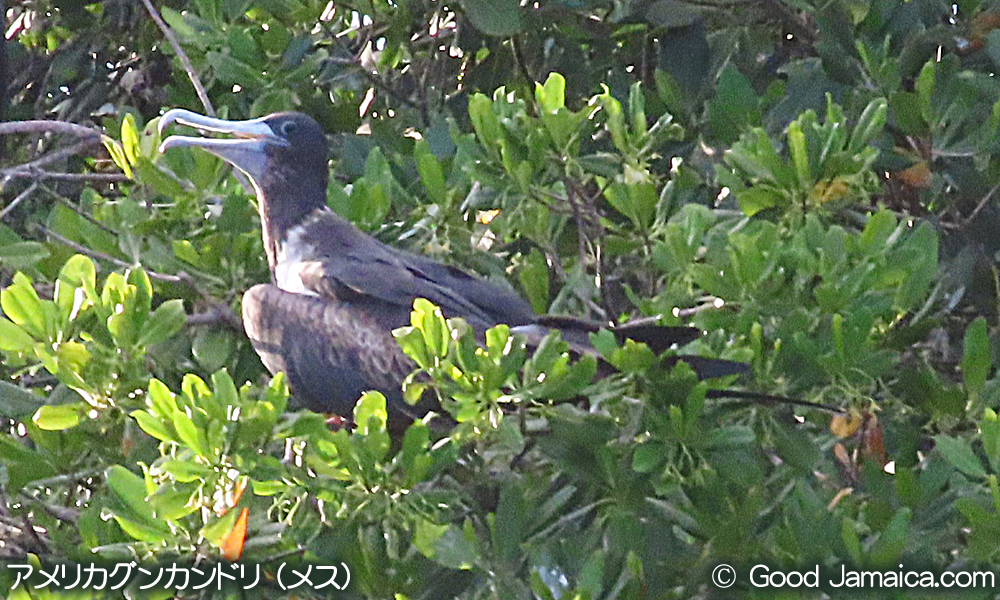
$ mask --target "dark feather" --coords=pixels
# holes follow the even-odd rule
[[[295,397],[312,410],[348,415],[360,394],[373,389],[385,393],[394,414],[424,415],[434,404],[426,402],[410,408],[403,401],[399,384],[415,367],[398,347],[391,330],[409,324],[413,300],[422,296],[440,307],[446,317],[463,317],[481,336],[488,328],[504,322],[536,343],[553,328],[560,330],[574,352],[595,354],[588,336],[606,326],[574,317],[536,316],[528,303],[508,287],[486,281],[430,259],[384,245],[359,230],[326,207],[327,143],[320,125],[301,113],[281,113],[250,121],[236,122],[222,121],[182,110],[171,110],[161,118],[160,128],[176,122],[211,131],[234,134],[240,139],[222,140],[176,136],[167,137],[160,149],[182,146],[202,147],[236,166],[252,180],[257,193],[264,245],[274,285],[256,285],[243,298],[243,321],[249,338],[269,372],[285,372]],[[630,339],[646,343],[658,353],[694,340],[701,332],[689,327],[665,327],[641,321],[612,328],[619,342]],[[697,357],[670,357],[667,361],[686,360],[704,378],[746,372],[747,364]]]
[[[535,318],[530,305],[512,291],[471,276],[457,269],[382,244],[357,230],[345,220],[328,209],[322,208],[312,214],[295,237],[301,248],[308,249],[309,261],[317,264],[300,273],[305,290],[330,298],[366,297],[397,306],[400,310],[393,326],[398,327],[408,323],[413,300],[418,297],[426,298],[440,307],[447,316],[463,316],[475,329],[482,330],[502,322],[513,326],[530,323]]]

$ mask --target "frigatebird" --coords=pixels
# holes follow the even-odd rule
[[[160,117],[160,131],[175,123],[235,137],[223,139],[172,135],[164,140],[159,150],[197,146],[234,165],[248,177],[256,193],[263,244],[273,281],[251,287],[243,296],[242,311],[245,332],[270,373],[285,372],[294,396],[310,410],[347,415],[363,391],[379,390],[388,398],[390,411],[420,418],[431,406],[425,401],[412,408],[402,400],[401,382],[416,366],[400,349],[391,331],[409,324],[413,301],[420,296],[439,306],[446,317],[461,317],[478,332],[502,323],[537,340],[551,328],[558,328],[573,346],[587,349],[587,334],[601,327],[583,319],[536,315],[529,304],[509,288],[475,277],[457,268],[383,244],[359,230],[327,206],[328,142],[320,125],[305,113],[285,112],[245,121],[226,121],[175,108]],[[696,328],[625,324],[613,329],[617,336],[645,342],[656,352],[692,341],[701,334]],[[700,357],[677,357],[692,365],[700,377],[718,377],[747,371],[746,364]]]

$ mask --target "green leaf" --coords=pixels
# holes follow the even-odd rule
[[[437,551],[437,543],[449,528],[446,524],[442,525],[431,522],[425,519],[422,519],[417,522],[412,540],[413,546],[422,554],[426,557],[433,559]]]
[[[0,436],[0,465],[6,467],[9,480],[5,487],[9,494],[18,491],[30,482],[54,476],[57,471],[44,454],[32,449],[8,436]]]
[[[179,38],[183,41],[188,42],[193,42],[201,37],[188,23],[184,16],[177,11],[165,6],[160,9],[163,18]],[[284,29],[282,28],[271,28],[274,29]]]
[[[858,152],[865,146],[869,144],[883,131],[888,119],[888,102],[883,98],[877,98],[869,103],[864,110],[852,132],[847,150],[852,153]]]
[[[45,402],[45,398],[8,382],[0,381],[0,416],[9,418],[22,419],[35,413]],[[4,340],[4,334],[0,330],[0,340]]]
[[[196,494],[191,489],[173,484],[163,484],[150,496],[148,500],[157,518],[167,520],[176,520],[188,515],[200,509],[197,501]],[[196,498],[192,502],[192,497]]]
[[[411,324],[422,333],[428,351],[432,357],[443,357],[447,354],[449,343],[450,333],[440,308],[423,298],[415,298],[411,315]]]
[[[733,144],[747,127],[759,125],[761,120],[758,97],[749,80],[734,66],[728,65],[719,76],[716,86],[716,96],[708,103],[707,114],[708,121],[711,126],[713,134],[726,144]]]
[[[90,361],[91,354],[87,346],[82,343],[70,340],[59,345],[56,351],[56,356],[59,362],[61,372],[64,367],[71,369],[75,374],[81,374]]]
[[[1000,472],[1000,420],[994,410],[988,408],[984,410],[984,415],[980,422],[979,426],[984,447],[991,466],[994,473]]]
[[[151,410],[151,414],[163,420],[170,420],[173,414],[178,410],[175,397],[168,387],[160,380],[154,378],[149,381],[147,397],[146,401]]]
[[[36,340],[22,328],[3,317],[0,317],[0,351],[19,353],[26,353],[32,350]]]
[[[158,193],[167,196],[173,197],[178,196],[184,193],[184,189],[180,182],[175,175],[163,169],[144,156],[138,156],[133,160],[136,179],[138,182],[150,186]]]
[[[436,156],[431,153],[429,145],[425,140],[418,140],[414,147],[414,155],[421,180],[428,193],[428,197],[434,202],[443,204],[447,202],[447,189],[444,175],[441,165]]]
[[[264,68],[266,64],[266,57],[251,34],[249,29],[244,29],[233,27],[229,32],[226,43],[231,55],[238,60],[246,64],[256,68]]]
[[[48,405],[40,407],[34,416],[32,420],[36,426],[43,430],[50,431],[60,431],[72,428],[78,425],[82,419],[82,411],[85,410],[86,405],[82,403],[74,403],[54,406]]]
[[[601,103],[602,110],[607,114],[607,128],[612,138],[612,142],[615,148],[620,152],[625,153],[630,151],[622,106],[620,102],[610,94],[610,91],[605,88],[604,93],[599,96]]]
[[[117,167],[131,180],[133,175],[130,163],[127,158],[124,150],[119,142],[107,136],[102,136],[102,142]]]
[[[135,165],[139,152],[139,137],[134,115],[131,113],[126,113],[123,118],[121,125],[121,129],[122,145],[124,153],[129,165]]]
[[[357,430],[360,435],[367,435],[371,430],[373,418],[376,429],[384,429],[387,422],[386,398],[379,392],[367,392],[361,396],[356,404],[354,410],[354,418],[357,425]]]
[[[522,27],[518,0],[460,0],[468,18],[477,29],[486,35],[498,37],[510,37],[518,33]]]
[[[662,443],[654,441],[650,441],[637,446],[633,452],[632,463],[633,470],[639,473],[647,473],[652,471],[662,464],[666,455],[665,449]]]
[[[171,416],[172,424],[181,442],[197,454],[203,457],[211,457],[207,442],[206,432],[195,424],[191,417],[182,410],[174,410]]]
[[[139,336],[137,344],[144,347],[151,346],[165,341],[180,331],[185,325],[187,316],[181,299],[172,299],[161,304],[150,316]]]
[[[645,106],[645,98],[641,86],[641,82],[635,82],[630,88],[628,105],[629,119],[633,134],[641,139],[648,135],[649,131]],[[671,119],[671,115],[665,115]]]
[[[869,552],[869,564],[873,567],[880,569],[895,569],[899,559],[907,545],[911,529],[912,513],[910,509],[905,507],[898,510],[872,546]]]
[[[212,67],[215,75],[222,84],[229,85],[239,85],[247,90],[254,91],[267,87],[261,76],[261,71],[225,53],[215,52],[210,52],[205,53],[205,58]]]
[[[175,257],[188,263],[195,266],[200,266],[201,262],[201,257],[198,252],[190,241],[185,239],[186,240],[174,240],[172,243],[172,247]]]
[[[546,259],[536,247],[528,255],[523,258],[523,264],[518,273],[518,277],[526,296],[536,313],[544,314],[547,310],[549,303],[549,280],[550,276]]]
[[[554,113],[561,108],[565,108],[565,89],[566,85],[565,78],[557,72],[554,72],[549,74],[544,84],[535,83],[535,97],[541,110],[545,112]]]
[[[402,351],[422,368],[427,368],[431,366],[432,360],[429,353],[423,336],[420,330],[416,327],[402,327],[393,330],[393,335],[396,339]]]
[[[214,372],[226,365],[232,353],[233,347],[233,336],[227,331],[215,328],[203,328],[196,333],[192,345],[192,353],[199,365],[207,371]],[[176,308],[170,311],[174,314],[173,319],[179,318],[176,314]],[[175,320],[174,326],[178,325]],[[170,335],[177,332],[173,331]]]
[[[934,437],[935,447],[948,463],[966,475],[977,478],[984,478],[987,474],[979,459],[973,451],[968,441],[942,434]]]
[[[106,480],[109,487],[116,497],[118,506],[112,508],[115,520],[126,533],[135,539],[152,543],[162,543],[170,533],[166,523],[156,518],[151,505],[146,500],[146,489],[144,480],[121,466],[115,465],[108,468],[106,472]]]
[[[141,429],[151,436],[163,442],[176,442],[178,441],[168,427],[165,426],[161,420],[146,411],[140,410],[132,411],[131,415]]]
[[[961,364],[964,384],[970,396],[976,397],[982,391],[992,366],[990,354],[990,348],[987,321],[982,317],[978,317],[967,327],[964,338],[964,350]]]
[[[470,119],[477,137],[482,145],[496,152],[503,143],[504,137],[499,119],[493,110],[493,102],[485,95],[477,93],[470,96],[468,110]]]
[[[213,468],[202,463],[188,460],[166,460],[157,464],[159,468],[173,476],[179,482],[184,483],[205,480],[212,475]]]
[[[362,180],[356,181],[351,193],[352,203],[356,209],[360,209],[359,220],[363,223],[380,225],[392,206],[394,194],[398,191],[399,186],[392,173],[391,166],[379,147],[375,146],[369,153],[365,166],[364,185],[360,185]],[[355,202],[355,194],[364,194]]]
[[[613,354],[619,350],[619,346],[616,338],[613,332],[608,329],[602,329],[597,332],[589,334],[589,339],[593,347],[606,359],[610,358]]]
[[[759,187],[753,187],[748,189],[742,190],[736,192],[736,198],[742,212],[748,216],[752,216],[763,210],[785,204],[784,199],[780,194],[770,189]]]
[[[423,480],[433,460],[428,451],[430,436],[428,425],[420,421],[416,421],[406,429],[399,457],[406,472],[407,485],[412,487]]]
[[[922,68],[919,75],[914,83],[914,88],[918,95],[921,113],[924,122],[933,123],[935,110],[932,104],[932,96],[934,91],[936,74],[936,62],[932,59],[926,62]]]
[[[367,456],[367,460],[372,460],[378,463],[384,459],[390,449],[391,439],[386,429],[388,417],[386,406],[386,398],[382,393],[375,391],[370,391],[364,393],[355,405],[354,412],[354,418],[357,428],[353,439],[365,449]]]
[[[847,551],[850,558],[854,564],[862,565],[864,556],[861,543],[856,524],[851,520],[847,518],[843,518],[841,522],[841,539]]]
[[[659,98],[666,106],[669,112],[676,115],[682,115],[685,113],[684,100],[684,94],[680,84],[676,78],[670,73],[660,68],[654,69],[654,80]]]
[[[46,340],[50,338],[44,306],[28,277],[19,271],[13,278],[13,284],[9,286],[0,293],[0,306],[8,318],[37,340]]]
[[[77,253],[65,262],[56,281],[55,300],[65,321],[71,321],[78,317],[81,312],[90,307],[96,298],[96,269],[92,259]]]
[[[788,144],[793,166],[796,172],[799,184],[803,190],[809,190],[813,183],[813,177],[811,172],[806,144],[806,139],[798,120],[789,124],[787,131]]]
[[[105,471],[105,479],[110,489],[135,516],[145,517],[153,521],[152,512],[145,500],[146,496],[146,488],[143,479],[122,466],[118,465],[112,465]]]
[[[30,241],[7,244],[0,246],[0,264],[12,270],[22,270],[31,268],[41,261],[49,257],[50,253],[44,245],[38,242]]]

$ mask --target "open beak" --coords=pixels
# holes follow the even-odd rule
[[[245,173],[254,181],[261,181],[267,167],[267,147],[288,147],[288,142],[273,131],[263,118],[241,121],[227,121],[202,115],[183,109],[171,109],[160,118],[158,128],[161,135],[168,126],[174,123],[185,125],[204,131],[228,134],[235,137],[228,139],[219,139],[172,135],[163,140],[159,148],[161,153],[171,148],[184,147],[198,147],[212,153],[233,165]]]

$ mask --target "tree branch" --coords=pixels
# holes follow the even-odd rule
[[[188,325],[204,325],[221,322],[232,329],[239,332],[243,331],[242,321],[233,311],[229,305],[218,301],[207,293],[191,276],[182,271],[175,275],[163,274],[144,268],[149,278],[154,280],[184,285],[197,293],[212,307],[210,311],[199,315],[189,315],[188,320]],[[76,252],[95,259],[106,261],[120,268],[133,268],[137,266],[128,262],[88,248],[62,236],[41,225],[34,224],[34,228]]]
[[[26,120],[0,123],[0,135],[31,133],[47,133],[73,135],[87,140],[88,144],[99,142],[101,133],[94,129],[73,123],[53,120]]]
[[[40,232],[73,250],[79,253],[92,258],[109,262],[117,267],[129,269],[134,268],[139,265],[134,264],[88,248],[64,237],[41,225],[34,224],[34,228]],[[183,284],[191,286],[193,289],[197,289],[193,284],[189,276],[174,275],[162,274],[146,269],[147,275],[152,279],[165,282]]]
[[[46,180],[75,181],[106,183],[116,183],[128,181],[128,177],[120,173],[62,173],[46,171],[39,169],[23,169],[16,167],[4,172],[5,177],[10,179],[15,178],[29,178],[37,181]]]
[[[199,78],[195,72],[193,66],[173,32],[163,20],[160,14],[150,0],[142,0],[143,4],[174,50],[195,90],[198,97],[208,115],[214,117],[216,113],[209,97]]]
[[[37,181],[33,182],[24,190],[13,199],[10,204],[0,211],[0,220],[4,219],[5,217],[25,199],[33,193],[37,189],[39,185]]]

